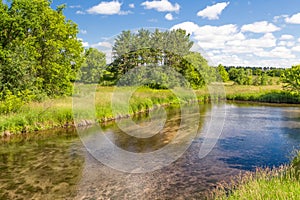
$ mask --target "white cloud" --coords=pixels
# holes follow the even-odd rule
[[[291,58],[295,58],[297,57],[293,54],[292,53],[291,49],[287,49],[286,47],[276,47],[270,51],[256,52],[254,52],[254,54],[260,57],[278,58],[287,59]]]
[[[240,27],[234,24],[228,24],[220,26],[213,26],[209,25],[201,26],[193,22],[188,21],[173,26],[171,29],[176,29],[180,28],[185,30],[191,34],[191,38],[203,49],[204,53],[201,52],[207,59],[212,61],[213,64],[220,63],[225,65],[242,66],[266,66],[289,67],[298,62],[299,63],[298,53],[300,52],[300,37],[298,40],[299,44],[295,47],[295,39],[292,39],[291,35],[284,34],[277,37],[272,32],[267,32],[260,36],[256,34],[245,34]],[[199,49],[195,48],[193,49],[197,50]]]
[[[116,1],[107,2],[103,1],[104,2],[101,2],[97,5],[91,8],[86,11],[90,14],[95,14],[110,15],[119,14],[121,10],[121,6],[122,4],[120,2]]]
[[[74,8],[81,8],[81,6],[79,5],[70,5],[72,6],[68,6],[73,9]]]
[[[79,32],[82,34],[87,34],[87,31],[85,30],[80,30]]]
[[[298,13],[291,16],[292,17],[287,17],[285,18],[285,22],[291,24],[300,24],[300,13]]]
[[[297,41],[300,43],[300,39],[299,37]]]
[[[170,21],[174,19],[172,14],[170,13],[169,13],[165,15],[165,19],[169,20]]]
[[[132,2],[131,4],[129,4],[130,9],[131,8],[135,8],[135,6]]]
[[[268,48],[277,46],[276,45],[276,41],[277,41],[275,37],[272,33],[266,33],[265,35],[261,37],[256,39],[256,38],[247,39],[243,41],[242,40],[242,44],[246,47],[248,46],[253,47]]]
[[[88,42],[84,42],[82,41],[83,48],[84,47],[89,47],[89,43]]]
[[[140,4],[146,9],[154,9],[158,11],[159,12],[178,12],[180,9],[180,5],[177,3],[176,2],[173,6],[168,0],[156,0],[152,1],[146,1]]]
[[[300,52],[300,46],[296,46],[291,49],[291,50],[296,52]]]
[[[84,12],[79,10],[75,12],[77,13],[76,14],[84,15],[86,13]]]
[[[280,16],[276,16],[273,18],[273,22],[277,22],[281,19],[284,19],[288,17],[288,15],[278,15]]]
[[[278,44],[278,46],[282,46],[293,47],[295,44],[295,42],[291,41],[280,41]]]
[[[229,4],[229,2],[221,2],[223,3],[218,3],[214,5],[210,6],[208,6],[204,9],[199,11],[197,14],[197,16],[199,16],[203,18],[208,18],[210,20],[214,20],[219,19],[219,14],[220,16],[222,12]]]
[[[292,35],[287,34],[283,34],[282,36],[281,34],[280,40],[293,40],[294,38],[294,36]]]
[[[191,34],[196,31],[199,27],[198,25],[192,22],[186,21],[188,22],[185,22],[175,25],[171,28],[171,30],[182,29],[186,30],[187,33]]]
[[[112,44],[108,42],[104,41],[105,42],[101,42],[94,44],[92,44],[91,47],[95,47],[98,48],[96,47],[108,48],[112,48]]]
[[[277,31],[281,30],[281,29],[273,24],[266,21],[262,21],[258,22],[255,22],[251,24],[247,24],[242,26],[241,30],[243,31],[241,32],[245,32],[262,33],[268,33]]]

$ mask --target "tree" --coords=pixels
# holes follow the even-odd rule
[[[229,81],[229,75],[224,66],[220,64],[219,64],[217,68],[217,70],[219,74],[222,79],[223,82],[225,82]]]
[[[115,43],[113,47],[113,62],[108,66],[108,71],[114,75],[109,79],[117,81],[120,77],[131,69],[141,66],[153,66],[157,65],[162,66],[168,66],[172,67],[177,71],[181,73],[183,69],[182,68],[181,64],[184,58],[183,57],[189,54],[193,43],[189,38],[185,31],[180,29],[176,30],[161,32],[157,29],[153,32],[144,29],[140,29],[137,33],[132,33],[129,31],[124,31],[116,38]]]
[[[240,85],[247,85],[248,82],[249,84],[250,79],[247,72],[243,69],[245,68],[231,68],[228,73],[229,73],[230,80],[234,81],[235,82]]]
[[[288,69],[285,70],[282,76],[282,81],[284,84],[284,89],[291,91],[298,94],[300,93],[300,65],[296,65],[298,66],[292,66],[292,68]]]
[[[52,96],[68,94],[72,93],[72,83],[76,78],[77,73],[81,65],[83,48],[81,43],[77,38],[78,29],[76,24],[71,21],[66,19],[63,13],[64,6],[59,6],[54,11],[50,6],[50,2],[46,0],[12,0],[9,6],[1,2],[1,19],[0,28],[1,32],[0,37],[0,83],[0,92],[11,91],[16,92],[28,89],[35,93],[43,93]]]
[[[99,83],[101,79],[102,79],[106,72],[106,55],[102,52],[101,52],[94,48],[90,48],[85,51],[85,60],[81,68],[81,81],[85,83]]]

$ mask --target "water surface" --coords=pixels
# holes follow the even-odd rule
[[[211,119],[211,105],[200,105],[200,112],[199,129],[186,152],[177,160],[170,165],[152,172],[137,174],[121,172],[103,165],[86,151],[81,141],[74,130],[58,130],[43,136],[23,138],[21,142],[9,142],[0,144],[0,199],[201,199],[204,192],[214,187],[217,182],[228,179],[237,173],[253,170],[257,167],[277,167],[290,161],[293,154],[293,150],[299,148],[300,140],[300,107],[292,106],[278,106],[251,104],[237,104],[227,103],[226,107],[227,115],[222,134],[213,150],[204,159],[199,159],[198,154],[203,141],[202,135],[206,131]],[[131,152],[142,153],[155,151],[162,148],[173,140],[180,123],[180,110],[174,108],[167,111],[167,120],[164,126],[158,134],[148,138],[137,139],[122,132],[115,123],[109,123],[102,127],[106,136],[120,148]],[[87,137],[100,134],[95,127],[85,129]],[[142,125],[149,123],[149,118],[142,116],[134,118],[136,122]],[[186,145],[183,140],[176,145]]]

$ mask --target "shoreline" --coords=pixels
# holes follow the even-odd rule
[[[51,121],[48,121],[43,124],[38,124],[44,128],[37,130],[28,131],[31,129],[27,127],[28,126],[24,127],[24,131],[18,132],[13,132],[6,130],[1,133],[0,134],[0,138],[4,138],[8,139],[13,137],[17,135],[26,135],[29,133],[33,133],[53,130],[58,129],[70,129],[68,128],[74,129],[78,127],[83,127],[88,126],[99,123],[99,124],[103,124],[121,119],[123,119],[147,113],[154,109],[158,108],[159,107],[167,107],[174,106],[178,103],[170,102],[171,103],[156,104],[149,108],[143,109],[140,110],[131,114],[124,114],[122,115],[120,114],[114,117],[105,117],[97,119],[92,120],[90,119],[83,119],[78,122],[76,126],[73,118],[71,121],[65,121],[63,124],[50,126],[49,125]],[[272,106],[276,107],[277,106],[296,107],[300,107],[300,104],[294,103],[289,103],[281,102],[279,103],[258,101],[240,100],[222,100],[217,102],[224,102],[242,104],[255,104],[264,106]],[[200,101],[198,97],[198,104],[204,104],[211,103],[211,99],[206,100],[206,101],[201,100]],[[195,103],[195,101],[187,101],[183,104]]]

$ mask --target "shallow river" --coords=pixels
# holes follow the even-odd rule
[[[109,123],[101,127],[103,133],[99,132],[99,127],[93,127],[81,129],[80,138],[75,130],[58,130],[42,133],[30,134],[16,142],[3,142],[0,146],[0,199],[199,199],[203,198],[203,193],[214,187],[217,182],[229,180],[233,176],[249,170],[253,171],[258,167],[277,167],[290,161],[294,150],[300,148],[300,107],[294,106],[277,106],[253,104],[237,104],[227,103],[224,107],[226,111],[226,117],[222,132],[212,150],[203,158],[199,158],[199,151],[205,140],[203,136],[208,129],[212,118],[212,105],[200,105],[200,112],[196,109],[184,114],[188,124],[197,124],[197,130],[193,137],[189,137],[191,127],[181,127],[181,113],[179,109],[169,108],[166,113],[167,118],[165,122],[161,119],[162,125],[157,134],[146,138],[137,138],[124,133],[124,126],[127,131],[136,131],[131,127],[125,127],[129,119],[119,120],[123,127],[123,131],[114,123]],[[173,140],[177,140],[171,147],[180,149],[183,145],[187,148],[180,157],[166,166],[154,170],[150,170],[146,173],[141,173],[143,168],[131,169],[133,173],[107,166],[98,161],[99,156],[106,156],[115,149],[108,148],[104,140],[97,148],[107,148],[104,153],[90,155],[83,144],[97,145],[99,133],[103,135],[119,149],[138,154],[155,152],[166,147]],[[148,115],[134,117],[134,121],[142,127],[146,127],[151,121]],[[175,136],[179,129],[185,130],[181,139]],[[155,162],[155,158],[149,160],[149,166]],[[126,160],[122,157],[125,163],[136,162]],[[195,114],[200,113],[199,117],[195,118]]]

